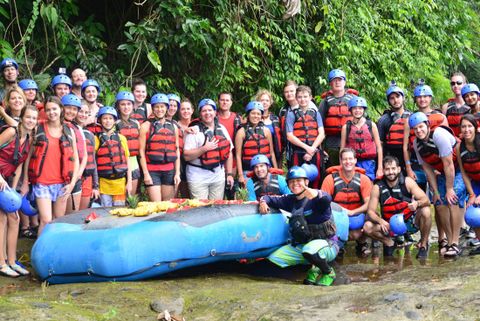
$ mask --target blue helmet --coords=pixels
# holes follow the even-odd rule
[[[71,88],[72,87],[72,83],[71,78],[64,74],[59,74],[54,77],[51,82],[51,87],[53,88],[59,84],[65,84]]]
[[[180,107],[181,101],[180,97],[178,95],[174,94],[168,94],[167,96],[169,100],[175,100],[173,101],[177,102],[177,106]]]
[[[84,81],[81,86],[81,90],[82,94],[83,92],[86,88],[90,86],[94,86],[97,90],[98,94],[99,93],[101,92],[101,88],[96,80],[92,79],[88,79]]]
[[[428,125],[429,121],[428,118],[426,114],[422,112],[417,112],[409,116],[409,127],[412,128],[423,122],[426,122]]]
[[[132,102],[133,104],[135,100],[134,97],[134,96],[131,92],[127,91],[122,91],[118,92],[115,98],[115,101],[116,103],[121,100],[127,100]]]
[[[24,214],[28,216],[34,216],[38,214],[38,213],[37,209],[33,207],[26,194],[22,198],[22,203],[20,209],[22,212]]]
[[[0,192],[0,209],[1,209],[6,213],[11,213],[17,211],[21,206],[22,202],[22,198],[20,194],[13,189],[12,189],[8,187],[1,191]]]
[[[81,108],[81,101],[76,95],[72,94],[67,94],[61,98],[61,101],[64,106],[74,106],[78,108]]]
[[[480,95],[480,91],[477,85],[473,83],[469,83],[469,84],[464,85],[461,90],[461,93],[462,97],[471,92],[475,92],[479,95]]]
[[[363,213],[352,216],[348,216],[349,222],[349,229],[352,230],[357,230],[362,228],[365,222],[365,214]]]
[[[392,81],[389,87],[386,92],[386,97],[388,101],[389,96],[393,93],[397,93],[404,97],[405,97],[404,91],[399,87],[398,87],[394,81]]]
[[[335,78],[341,78],[346,81],[346,75],[344,71],[340,69],[334,69],[330,71],[328,75],[328,82],[330,82]]]
[[[317,178],[319,173],[318,170],[317,165],[305,163],[300,166],[306,171],[307,177],[309,181],[313,181]]]
[[[402,235],[406,233],[407,231],[407,227],[404,221],[404,215],[402,214],[396,214],[391,217],[389,222],[390,226],[390,230],[396,235]]]
[[[250,162],[250,169],[253,170],[256,165],[264,163],[265,165],[266,163],[268,167],[271,167],[271,164],[269,159],[266,155],[260,154],[256,154],[258,155],[253,156]]]
[[[262,114],[264,113],[264,109],[263,104],[257,101],[252,101],[248,103],[245,109],[245,112],[248,114],[251,110],[255,109],[260,110]]]
[[[303,178],[308,179],[308,177],[306,171],[302,168],[298,166],[294,166],[290,168],[287,174],[286,180],[288,181],[289,180],[299,178]]]
[[[106,114],[110,114],[110,115],[114,116],[115,120],[118,119],[118,115],[116,109],[110,106],[104,106],[102,107],[101,107],[97,115],[98,119],[101,119],[102,116]]]
[[[205,98],[201,100],[198,105],[198,110],[201,111],[201,110],[204,106],[208,105],[212,106],[215,111],[217,108],[216,104],[213,100],[208,98]]]
[[[480,207],[479,207],[472,205],[473,206],[469,206],[465,213],[465,221],[470,227],[475,228],[480,228]]]
[[[434,97],[433,92],[430,86],[426,85],[418,85],[414,90],[414,97],[427,96],[429,96]]]
[[[38,91],[38,87],[37,83],[34,80],[30,79],[24,79],[20,81],[19,81],[18,85],[21,89],[25,91],[26,90],[33,89]]]
[[[348,108],[349,110],[354,107],[362,107],[365,109],[368,107],[365,98],[355,96],[349,100],[348,103]]]
[[[162,103],[165,104],[169,109],[169,100],[168,96],[162,93],[158,93],[154,95],[153,95],[150,102],[152,106],[156,104]]]
[[[2,73],[5,68],[13,66],[14,67],[18,70],[18,65],[16,61],[14,59],[10,58],[5,58],[1,61],[0,66],[0,71],[1,69]]]

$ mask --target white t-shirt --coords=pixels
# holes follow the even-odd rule
[[[199,182],[210,183],[217,182],[221,180],[225,180],[225,173],[224,166],[218,166],[211,170],[200,168],[201,167],[192,166],[187,163],[186,170],[186,176],[188,182]],[[205,136],[203,132],[201,132],[198,126],[194,126],[194,131],[197,134],[186,134],[184,142],[184,150],[190,150],[198,148],[204,145],[205,141]],[[223,132],[223,134],[230,143],[230,150],[234,149],[233,148],[233,144],[231,140],[227,130],[223,125],[219,124],[220,128]],[[201,160],[198,158],[189,162],[197,165],[201,165]]]
[[[439,127],[434,130],[433,137],[433,141],[435,145],[439,152],[439,158],[445,157],[453,153],[453,149],[456,143],[455,137],[447,130],[441,127]],[[417,144],[415,142],[414,148],[419,164],[421,165],[425,163],[419,153],[417,148]]]

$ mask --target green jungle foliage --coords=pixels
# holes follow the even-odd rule
[[[113,94],[121,87],[129,87],[133,78],[140,77],[148,81],[150,94],[158,91],[179,93],[196,101],[207,96],[214,98],[220,91],[233,91],[236,109],[240,111],[260,87],[274,91],[277,109],[283,104],[281,97],[283,83],[289,79],[311,86],[318,102],[321,93],[328,88],[326,77],[330,69],[341,68],[347,73],[347,85],[360,91],[370,104],[369,113],[375,119],[386,107],[384,92],[392,79],[410,92],[414,82],[423,77],[434,89],[436,104],[442,104],[449,96],[448,74],[454,70],[463,70],[472,81],[480,81],[478,58],[480,22],[479,1],[429,0],[397,0],[387,1],[365,0],[301,0],[301,13],[284,20],[285,8],[281,0],[121,0],[117,1],[63,0],[0,0],[0,52],[3,57],[12,56],[20,63],[22,76],[35,78],[42,88],[46,88],[52,75],[62,66],[70,70],[78,66],[88,71],[89,77],[99,80],[104,89],[103,100],[109,104],[113,99]],[[409,107],[413,108],[409,94]]]

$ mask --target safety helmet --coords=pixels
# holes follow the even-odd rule
[[[269,159],[266,155],[260,154],[256,154],[258,155],[253,156],[251,160],[250,161],[250,169],[253,170],[256,165],[264,163],[265,165],[266,163],[268,167],[271,167],[271,164]]]
[[[168,94],[167,96],[169,100],[175,100],[173,101],[177,102],[177,106],[179,107],[181,102],[181,100],[179,96],[175,94]]]
[[[257,101],[251,101],[246,105],[245,112],[248,114],[251,110],[255,109],[260,110],[262,114],[264,113],[264,109],[263,104]]]
[[[127,91],[121,91],[119,92],[118,92],[115,98],[115,101],[116,103],[121,100],[127,100],[132,102],[133,104],[135,101],[134,96],[131,92]]]
[[[303,178],[308,179],[308,177],[306,171],[302,168],[298,166],[294,166],[290,168],[287,174],[286,180],[288,181],[289,180],[299,178]]]
[[[74,106],[78,108],[81,108],[81,101],[76,95],[72,94],[67,94],[61,98],[61,101],[64,106]]]
[[[158,93],[154,95],[153,95],[150,102],[152,106],[156,104],[162,103],[165,104],[169,109],[169,99],[167,95],[162,93]]]
[[[392,81],[389,87],[386,92],[386,97],[388,101],[389,96],[393,93],[397,93],[405,97],[404,91],[399,87],[397,85],[395,81]]]
[[[97,115],[98,119],[101,119],[102,116],[106,114],[110,114],[110,115],[114,116],[115,120],[118,119],[118,115],[116,109],[110,106],[104,106],[102,107],[101,107]]]
[[[409,127],[413,129],[414,127],[423,122],[427,122],[428,125],[429,121],[428,118],[426,114],[422,112],[417,112],[409,116]]]
[[[349,222],[349,229],[352,230],[357,230],[362,228],[365,222],[365,214],[363,213],[352,216],[348,216]]]
[[[36,82],[34,80],[30,79],[24,79],[20,81],[19,81],[18,85],[21,89],[25,91],[25,90],[34,89],[38,91],[38,86]]]
[[[0,64],[0,71],[1,69],[2,73],[5,68],[13,66],[14,67],[18,70],[18,65],[16,61],[14,59],[10,58],[4,58]]]
[[[328,82],[330,82],[335,78],[341,78],[346,81],[346,75],[344,71],[340,69],[334,69],[330,71],[328,75]]]
[[[479,207],[472,205],[473,206],[469,206],[465,213],[465,221],[470,227],[475,228],[480,228],[480,207]]]
[[[307,177],[309,181],[313,181],[317,178],[319,173],[318,170],[317,165],[305,163],[300,166],[306,171]]]
[[[81,86],[81,90],[82,94],[83,92],[86,88],[90,86],[94,86],[97,90],[98,94],[100,94],[101,90],[101,89],[97,81],[93,79],[88,79],[84,81]]]
[[[404,221],[404,215],[402,214],[396,214],[391,217],[389,222],[390,226],[390,230],[395,234],[393,235],[402,235],[406,233],[407,231],[407,227]]]
[[[426,85],[418,85],[414,90],[414,97],[427,96],[429,96],[434,97],[433,92],[430,86]]]
[[[471,92],[476,92],[480,97],[480,91],[477,85],[473,83],[469,83],[469,84],[464,85],[461,90],[461,93],[462,97]]]
[[[213,100],[208,98],[205,98],[201,100],[198,105],[198,110],[201,111],[201,110],[204,106],[208,105],[212,106],[215,111],[217,108],[216,104]]]
[[[362,107],[365,109],[368,107],[365,98],[355,96],[349,100],[348,103],[348,108],[349,110],[353,108],[354,107]]]
[[[54,77],[51,82],[51,86],[53,89],[56,85],[61,84],[65,84],[69,86],[70,88],[72,87],[72,83],[71,78],[64,74],[59,74]]]
[[[28,216],[34,216],[38,214],[38,210],[37,209],[33,207],[26,194],[22,197],[22,201],[20,209],[22,212],[24,214]]]
[[[11,213],[16,211],[21,208],[22,199],[21,195],[13,189],[8,187],[1,191],[0,192],[0,209],[1,209],[6,213]]]

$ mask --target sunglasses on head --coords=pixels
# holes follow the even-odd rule
[[[458,85],[458,86],[463,84],[463,81],[451,81],[450,84],[451,86]]]

